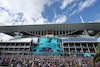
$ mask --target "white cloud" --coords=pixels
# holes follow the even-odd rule
[[[89,21],[89,23],[93,23],[97,22],[98,23],[99,22],[100,24],[100,17],[98,18],[97,19],[93,21]]]
[[[75,14],[78,10],[74,10],[73,12],[68,15],[71,16]]]
[[[55,23],[63,23],[67,20],[65,15],[63,15],[58,18],[57,19]]]
[[[93,22],[100,22],[100,18],[98,18]]]
[[[42,24],[46,24],[48,20],[42,17],[39,18],[39,19],[35,21],[35,24]],[[39,22],[40,23],[38,23],[38,22]]]
[[[76,0],[63,0],[61,7],[60,5],[61,10],[62,10],[70,4]]]
[[[87,0],[83,2],[81,2],[79,3],[78,8],[79,11],[78,12],[82,11],[83,10],[88,7],[92,6],[97,0]]]
[[[57,15],[55,12],[54,18],[52,23],[64,23],[67,19],[66,15]]]
[[[10,23],[12,19],[11,15],[10,17],[8,13],[9,12],[3,11],[5,10],[0,9],[0,26],[3,25],[11,25],[13,23]]]
[[[78,13],[88,7],[92,6],[97,0],[85,0],[84,2],[82,1],[78,4],[78,8],[68,15],[70,16],[75,15],[73,14]]]
[[[3,18],[0,23],[2,26],[4,22],[4,26],[6,22],[7,25],[12,25],[12,24],[16,25],[21,24],[21,22],[23,19],[24,21],[25,19],[24,24],[33,24],[38,23],[36,24],[46,23],[44,22],[48,20],[44,18],[43,19],[42,12],[44,11],[44,7],[45,5],[49,6],[56,1],[48,0],[42,0],[44,1],[38,0],[8,0],[10,1],[6,0],[0,0],[0,7],[4,8],[4,9],[8,11],[4,11],[2,16],[1,13],[0,15],[1,15],[0,18]],[[19,18],[20,15],[18,14],[21,13],[24,15],[20,16],[23,18]],[[1,11],[3,11],[3,9],[0,10]],[[35,21],[33,21],[34,18]],[[17,19],[17,23],[16,21]],[[10,19],[7,19],[8,18]],[[9,22],[11,23],[8,23]]]
[[[63,13],[67,15],[69,14],[69,11],[70,13],[77,4],[75,3],[71,6],[64,12]]]
[[[2,18],[1,22],[0,20],[0,25],[21,25],[23,20],[24,20],[24,24],[23,22],[24,25],[33,24],[40,24],[51,23],[53,22],[48,22],[48,19],[47,18],[43,18],[42,13],[43,11],[44,13],[44,8],[45,4],[47,6],[49,6],[53,3],[57,1],[60,1],[58,0],[53,1],[55,0],[42,0],[44,1],[38,0],[8,0],[10,1],[6,0],[0,0],[0,9],[1,7],[4,8],[0,10],[1,11],[3,12],[0,12],[4,14],[0,14],[0,18]],[[23,15],[20,15],[21,14]]]
[[[13,37],[3,33],[0,33],[0,42],[1,40],[4,41],[8,41],[8,40],[13,38]]]
[[[54,20],[55,23],[64,23],[67,19],[68,18],[64,15],[59,16],[56,20],[57,21]]]
[[[97,17],[100,17],[100,13],[99,14],[98,12]]]
[[[76,5],[76,3],[75,3],[70,7],[68,9],[70,12]]]
[[[47,18],[43,18],[42,13],[43,11],[44,13],[44,7],[45,5],[49,6],[53,3],[57,1],[58,1],[60,0],[53,1],[55,0],[42,0],[44,1],[38,0],[8,0],[10,1],[6,0],[0,0],[0,25],[11,25],[15,24],[13,25],[18,25],[22,24],[22,21],[25,20],[23,24],[40,24],[49,23],[53,23],[54,21],[50,22],[48,22],[48,19]],[[78,8],[79,9],[75,10],[70,14],[69,14],[70,16],[76,14],[74,13],[79,12],[81,11],[85,9],[83,8],[89,7],[95,2],[97,1],[95,0],[87,0],[83,2],[81,2],[79,3]],[[69,5],[70,4],[74,2],[75,1],[79,1],[77,0],[63,0],[62,2],[62,6],[61,4],[60,8],[63,9]],[[61,21],[60,23],[64,22],[65,21],[67,20],[65,15],[63,17],[62,15],[60,16],[61,17],[57,19],[56,18],[55,23],[58,22],[59,24],[58,20],[59,19],[59,21]],[[76,5],[76,3],[75,3],[70,7],[68,9],[70,12]],[[64,21],[61,20],[62,16],[64,20]],[[1,9],[1,7],[3,8],[5,9]],[[22,14],[21,16],[18,14]]]

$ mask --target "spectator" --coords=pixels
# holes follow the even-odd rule
[[[9,66],[14,67],[75,67],[75,66],[79,67],[79,63],[79,61],[81,65],[80,66],[85,67],[91,67],[92,65],[92,58],[78,57],[70,57],[58,56],[54,56],[48,55],[50,56],[36,55],[38,56],[34,55],[24,55],[26,56],[22,55],[24,56],[20,56],[8,57],[10,58],[6,57],[2,57],[0,60],[2,61],[0,61],[1,63],[6,61],[7,62],[11,61],[11,65]],[[96,67],[100,66],[100,62],[97,62],[95,66]],[[80,59],[80,61],[77,60]],[[11,59],[12,57],[12,61]]]

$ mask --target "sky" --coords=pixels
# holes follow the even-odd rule
[[[42,24],[55,24],[72,23],[82,23],[80,18],[80,14],[81,15],[85,23],[96,22],[100,22],[100,0],[0,0],[0,26],[15,25],[22,25],[22,23],[23,21],[23,25],[27,25]],[[0,39],[6,38],[5,37],[5,36],[9,38],[13,38],[10,36],[8,36],[3,33],[0,33],[1,38]]]

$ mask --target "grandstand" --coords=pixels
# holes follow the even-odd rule
[[[96,51],[96,47],[98,42],[100,42],[95,39],[96,38],[93,38],[96,34],[100,32],[100,27],[99,29],[100,23],[77,23],[73,24],[52,24],[36,25],[28,25],[12,26],[0,26],[0,32],[10,35],[14,37],[14,39],[10,39],[10,40],[5,42],[5,41],[0,42],[0,51],[1,55],[63,55],[79,57],[84,56],[84,53],[87,53],[91,55],[92,56],[94,55]]]

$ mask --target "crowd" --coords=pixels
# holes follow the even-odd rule
[[[80,57],[71,57],[57,56],[52,56],[48,55],[50,56],[44,55],[46,56],[40,55],[26,55],[22,56],[8,56],[10,57],[1,56],[0,60],[0,64],[4,63],[4,61],[6,65],[7,63],[7,61],[10,66],[11,67],[92,67],[92,58]],[[96,63],[95,67],[100,67],[100,63]]]

